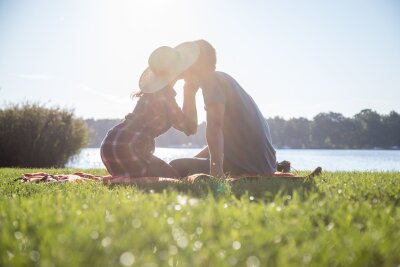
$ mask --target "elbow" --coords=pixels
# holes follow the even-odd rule
[[[194,135],[197,133],[197,125],[193,124],[186,128],[185,133],[187,136]]]
[[[188,136],[195,135],[197,133],[197,129],[194,130],[192,129],[185,131],[185,134]]]

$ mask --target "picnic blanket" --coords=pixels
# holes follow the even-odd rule
[[[178,183],[187,182],[192,183],[201,180],[211,179],[212,177],[207,174],[195,174],[182,179],[169,178],[163,177],[139,177],[115,176],[108,175],[104,176],[99,176],[82,172],[78,172],[71,174],[54,174],[56,175],[40,172],[36,173],[26,173],[16,180],[25,183],[41,183],[45,182],[50,183],[75,182],[95,182],[107,184],[144,184],[160,182],[171,182]],[[224,179],[229,182],[234,182],[243,180],[279,178],[286,179],[300,179],[313,178],[313,177],[321,174],[322,168],[318,167],[310,174],[306,176],[299,176],[292,173],[280,172],[276,172],[272,175],[251,175],[229,176]]]

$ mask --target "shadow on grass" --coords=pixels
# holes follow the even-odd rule
[[[246,180],[235,182],[232,186],[232,194],[239,198],[247,194],[254,197],[258,199],[262,199],[266,201],[273,201],[276,196],[284,195],[288,195],[292,196],[294,191],[296,191],[300,198],[305,198],[308,192],[312,191],[316,191],[316,186],[313,179],[308,179],[305,180],[297,179],[268,178],[270,179],[266,179]]]
[[[187,194],[197,197],[206,197],[211,195],[217,198],[230,195],[240,198],[245,195],[252,196],[257,199],[261,199],[265,201],[273,201],[275,197],[283,195],[291,195],[296,191],[298,195],[302,198],[306,196],[308,192],[317,190],[314,181],[311,179],[301,180],[303,179],[287,179],[279,178],[257,179],[244,179],[232,183],[212,178],[193,182],[193,183],[186,182],[178,183],[160,182],[156,184],[142,185],[136,185],[137,188],[142,191],[147,193],[176,192]],[[111,188],[116,187],[111,185]]]
[[[250,179],[243,179],[232,183],[214,178],[196,179],[195,182],[181,182],[177,183],[165,182],[161,182],[149,184],[133,185],[113,185],[101,186],[97,183],[81,183],[77,184],[63,183],[47,184],[49,183],[39,184],[23,184],[13,180],[23,173],[32,172],[37,172],[37,170],[29,169],[2,169],[2,178],[0,182],[0,194],[2,198],[17,197],[30,197],[34,195],[44,193],[48,194],[54,192],[67,192],[73,188],[74,191],[78,187],[90,188],[91,192],[104,192],[104,190],[112,190],[123,187],[134,187],[142,192],[147,193],[176,192],[190,195],[201,198],[211,196],[218,198],[232,195],[238,198],[245,196],[252,196],[260,200],[268,201],[273,201],[277,196],[286,195],[291,195],[295,192],[302,198],[307,196],[309,191],[316,191],[317,189],[313,179],[268,178]],[[46,171],[52,174],[59,173],[72,173],[78,171],[67,169],[50,169]],[[90,170],[90,172],[99,175],[104,175],[104,171],[94,170]],[[301,173],[298,175],[305,175]]]

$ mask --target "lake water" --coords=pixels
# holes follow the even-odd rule
[[[320,165],[324,170],[335,171],[400,171],[400,150],[332,150],[290,149],[277,149],[277,161],[287,160],[290,161],[293,168],[297,170],[311,170]],[[99,148],[87,148],[82,150],[80,154],[70,161],[66,166],[72,168],[104,168],[100,156]],[[197,148],[156,148],[155,155],[167,162],[177,158],[187,157],[191,157],[201,150]]]

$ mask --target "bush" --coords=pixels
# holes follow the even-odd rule
[[[25,104],[21,105],[13,105],[4,109],[0,109],[0,166],[5,167],[61,167],[65,165],[70,157],[78,153],[81,148],[86,145],[88,137],[88,130],[83,120],[75,118],[72,112],[58,108],[46,108],[38,104]]]

